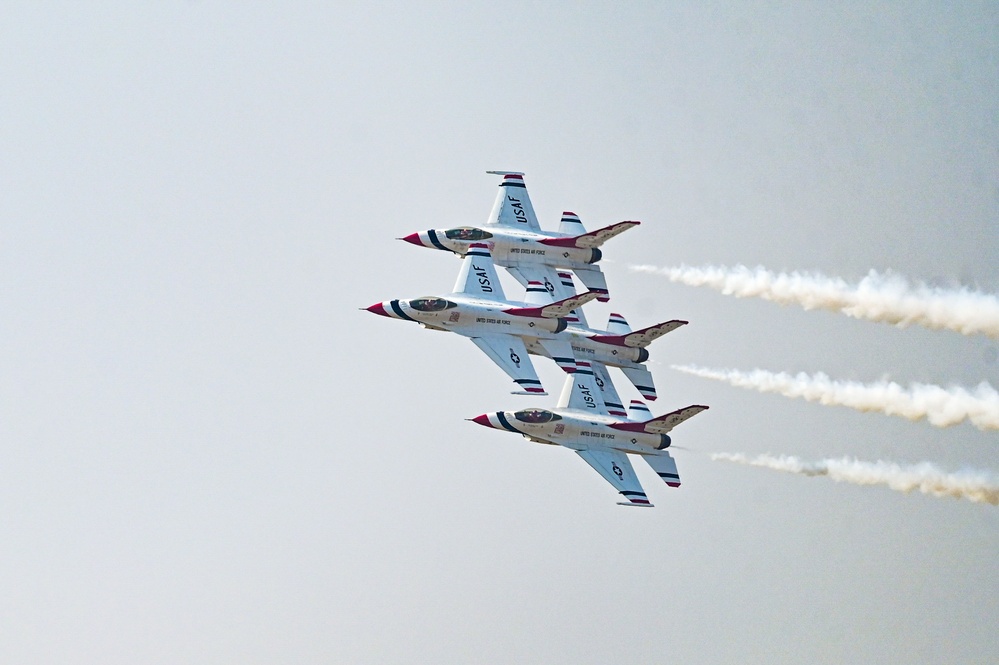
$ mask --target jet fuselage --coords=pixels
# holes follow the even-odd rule
[[[538,442],[564,446],[576,450],[584,450],[590,448],[608,448],[641,455],[654,455],[659,451],[669,447],[671,438],[667,435],[617,429],[613,426],[629,421],[614,417],[598,414],[594,405],[594,413],[588,413],[575,409],[526,409],[514,412],[503,411],[484,414],[470,420],[484,426],[521,434],[527,438]]]
[[[518,316],[505,313],[515,304],[467,297],[461,295],[451,294],[445,297],[426,297],[407,300],[392,300],[372,305],[368,311],[390,317],[417,322],[430,329],[449,331],[470,337],[491,333],[498,333],[546,339],[551,339],[567,328],[567,321],[562,318],[547,318]]]
[[[516,267],[522,264],[544,265],[561,269],[585,269],[600,261],[603,253],[597,248],[581,248],[546,245],[542,241],[572,237],[564,234],[549,234],[514,228],[491,227],[487,230],[476,227],[467,226],[448,229],[432,229],[408,235],[401,239],[416,245],[450,251],[464,258],[471,243],[489,243],[494,263],[506,267]]]
[[[618,367],[638,366],[650,356],[646,349],[621,346],[594,341],[591,337],[602,332],[568,325],[565,319],[529,317],[508,314],[504,311],[515,305],[454,294],[443,297],[427,297],[404,300],[399,299],[377,303],[367,310],[388,317],[417,322],[430,329],[448,331],[469,337],[492,333],[512,334],[521,337],[531,354],[551,358],[550,354],[538,340],[561,338],[569,341],[578,358]]]

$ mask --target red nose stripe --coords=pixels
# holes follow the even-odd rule
[[[367,311],[383,316],[390,317],[390,315],[386,311],[383,305],[384,304],[380,302],[366,308]]]
[[[489,422],[487,413],[481,415],[469,420],[480,425],[488,427],[493,427]]]
[[[400,239],[415,245],[423,247],[424,245],[419,236],[419,233],[413,233],[401,238]]]

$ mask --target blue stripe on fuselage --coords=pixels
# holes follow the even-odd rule
[[[404,313],[400,308],[398,300],[391,300],[390,305],[391,309],[401,318],[406,320],[415,322],[415,320]]]
[[[515,429],[509,422],[506,418],[503,412],[496,412],[497,419],[503,427],[509,431],[513,432],[520,433],[519,430]]]
[[[447,251],[451,251],[440,242],[436,233],[432,228],[428,232],[428,237],[432,244],[439,249]]]

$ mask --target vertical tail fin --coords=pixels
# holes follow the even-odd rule
[[[641,422],[644,422],[652,418],[651,412],[643,402],[639,400],[631,400],[628,412],[628,416],[630,420]]]
[[[559,232],[571,236],[577,236],[586,233],[585,229],[578,216],[574,212],[563,211],[559,228]]]
[[[528,229],[535,231],[540,230],[540,226],[524,182],[524,174],[519,172],[495,171],[488,171],[487,173],[503,176],[498,193],[486,224]]]
[[[488,245],[484,243],[471,243],[464,259],[452,292],[471,295],[493,300],[506,300],[496,271]]]
[[[625,318],[620,313],[611,313],[607,325],[607,333],[614,335],[623,335],[631,332],[632,330]]]

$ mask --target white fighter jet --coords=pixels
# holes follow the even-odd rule
[[[496,264],[507,268],[523,286],[552,279],[556,269],[572,269],[589,291],[596,293],[598,301],[605,302],[610,299],[605,276],[596,264],[602,257],[600,246],[609,239],[641,222],[623,221],[588,233],[573,212],[564,212],[558,232],[542,231],[524,183],[523,172],[487,171],[502,176],[499,192],[489,217],[483,227],[463,226],[446,229],[433,229],[411,234],[400,239],[419,246],[450,251],[461,256],[465,255],[473,243],[488,242]]]
[[[567,377],[557,407],[551,410],[532,408],[512,412],[504,411],[483,414],[469,420],[483,426],[517,433],[534,442],[562,446],[572,449],[618,491],[626,500],[619,505],[652,506],[635,473],[628,455],[639,455],[671,487],[679,487],[680,481],[675,461],[666,449],[672,444],[668,434],[676,425],[709,408],[702,405],[692,405],[655,418],[641,402],[633,401],[627,417],[620,411],[615,415],[605,407],[606,386],[601,388],[589,363],[579,359],[576,373]]]
[[[597,294],[589,292],[559,301],[536,305],[506,301],[487,244],[473,242],[466,254],[453,291],[445,295],[379,302],[365,309],[383,316],[417,322],[430,329],[454,332],[469,338],[522,388],[514,394],[546,394],[529,357],[527,342],[539,352],[553,359],[565,372],[575,372],[576,364],[569,338],[562,334],[568,324],[564,317],[571,311],[596,298]]]
[[[563,289],[568,295],[553,302],[551,292],[545,285],[531,282],[525,302],[506,301],[487,244],[474,242],[465,257],[452,293],[405,300],[384,301],[367,307],[367,311],[384,316],[417,322],[427,328],[453,332],[468,337],[521,387],[517,394],[546,394],[528,354],[550,357],[567,373],[575,372],[576,356],[620,367],[633,381],[646,398],[654,400],[656,395],[651,375],[642,363],[650,355],[644,347],[653,340],[687,322],[670,321],[632,333],[621,315],[612,315],[612,323],[618,327],[614,333],[590,329],[580,325],[581,305],[597,297],[592,291],[577,296],[567,273],[551,289]],[[576,324],[570,329],[570,318]]]

